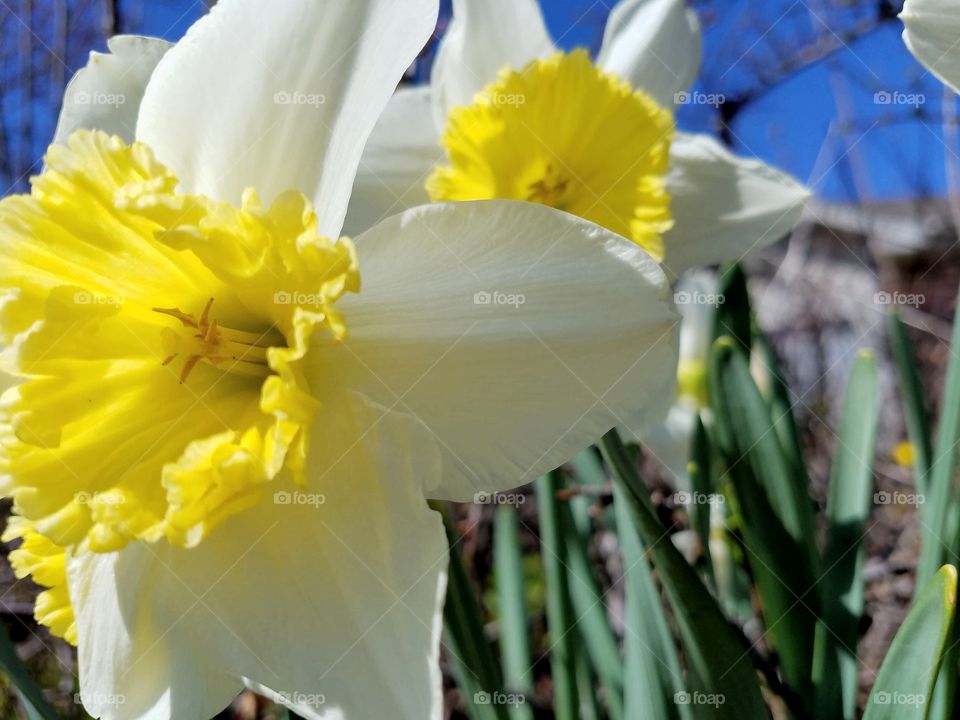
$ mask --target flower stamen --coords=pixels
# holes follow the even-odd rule
[[[211,319],[210,314],[214,299],[210,298],[205,305],[198,320],[192,313],[186,313],[178,308],[151,308],[155,312],[172,317],[180,321],[185,328],[197,331],[192,333],[175,332],[166,328],[161,332],[166,355],[161,364],[167,366],[180,356],[186,356],[179,377],[180,384],[184,383],[199,362],[204,361],[218,369],[250,376],[264,378],[271,374],[266,351],[271,347],[286,345],[283,335],[273,327],[261,334],[230,329],[220,326],[216,319]]]
[[[561,201],[570,184],[570,180],[562,176],[548,163],[543,177],[528,185],[529,194],[526,199],[530,202],[545,204],[558,209],[563,209]]]

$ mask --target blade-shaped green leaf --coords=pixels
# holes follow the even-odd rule
[[[604,436],[602,445],[603,453],[628,501],[637,531],[657,567],[675,615],[691,677],[690,683],[691,693],[700,693],[699,698],[717,701],[697,703],[697,720],[737,720],[748,718],[759,720],[769,717],[769,712],[763,700],[748,650],[730,626],[713,597],[670,539],[667,531],[658,519],[632,461],[615,430]],[[690,697],[684,696],[676,699],[681,704]]]
[[[829,498],[827,506],[828,529],[823,565],[825,569],[820,581],[822,624],[817,630],[815,671],[815,717],[841,717],[851,720],[855,717],[858,662],[856,652],[859,625],[864,606],[864,582],[862,573],[865,551],[862,541],[872,502],[873,477],[872,466],[876,438],[878,395],[876,362],[872,352],[862,352],[856,360],[846,392],[830,479]]]
[[[728,336],[734,339],[739,346],[749,350],[752,344],[751,328],[752,322],[752,314],[745,274],[739,264],[732,264],[724,269],[718,280],[718,296],[724,299],[717,306],[717,310],[714,316],[714,338]]]
[[[489,643],[484,633],[476,591],[472,585],[459,550],[459,542],[446,514],[443,513],[449,548],[449,575],[444,614],[448,653],[471,720],[509,720],[505,704],[489,702],[488,698],[496,694],[504,695],[500,671]]]
[[[955,500],[952,481],[957,452],[957,444],[960,439],[960,311],[955,316],[946,381],[934,455],[930,465],[929,481],[925,495],[925,512],[920,560],[917,573],[917,592],[926,585],[936,569],[947,559],[943,539],[957,537],[956,525],[957,521],[948,510]]]
[[[581,502],[576,509],[571,503],[558,503],[557,511],[561,514],[567,560],[568,588],[576,621],[576,629],[589,656],[593,670],[605,691],[604,696],[612,720],[624,719],[623,698],[623,663],[617,642],[609,622],[606,606],[595,578],[585,544],[585,538],[578,530],[574,512],[582,516],[587,510]]]
[[[617,532],[623,555],[625,594],[624,622],[625,626],[622,679],[624,696],[622,713],[628,718],[675,718],[679,709],[684,720],[690,715],[688,706],[674,706],[673,699],[674,693],[685,691],[685,686],[675,643],[661,603],[660,595],[636,533],[627,502],[614,486],[615,503],[601,513],[604,524]],[[589,448],[576,456],[571,464],[577,484],[598,489],[609,484],[609,478],[595,449]],[[597,505],[585,497],[571,498],[570,506],[579,532],[591,524],[590,513]]]
[[[708,436],[698,413],[694,421],[694,428],[691,444],[691,456],[688,468],[688,472],[694,497],[704,499],[712,496],[718,491],[715,487],[712,474],[714,462]],[[710,551],[710,536],[712,503],[699,501],[689,505],[691,524],[699,539],[703,552],[705,569],[715,586],[713,562]]]
[[[692,719],[692,706],[676,703],[677,695],[688,691],[676,647],[652,572],[634,523],[628,499],[618,485],[614,492],[614,508],[617,515],[625,578],[624,637],[625,687],[624,704],[627,717],[654,720]]]
[[[16,653],[15,647],[9,638],[5,628],[0,628],[0,668],[8,677],[11,683],[17,690],[19,696],[31,720],[38,718],[45,720],[56,720],[58,716],[45,698],[43,692],[31,675],[26,666]]]
[[[808,482],[800,435],[793,415],[791,395],[778,359],[774,350],[765,334],[755,324],[754,329],[754,345],[764,377],[760,383],[761,389],[768,402],[776,431],[782,447],[800,483],[805,486]]]
[[[596,676],[586,654],[578,651],[575,655],[578,689],[578,694],[581,702],[579,720],[602,720],[605,716],[600,702],[598,698],[598,685]]]
[[[904,418],[909,438],[914,450],[914,474],[918,493],[926,493],[932,453],[932,444],[929,420],[925,405],[923,386],[919,374],[917,360],[903,322],[895,309],[890,315],[888,324],[891,349],[900,382],[899,386],[904,412]]]
[[[531,697],[533,689],[531,659],[522,563],[522,551],[519,535],[519,526],[516,507],[503,503],[497,507],[494,525],[494,561],[500,625],[500,646],[505,685],[509,693]],[[531,707],[525,701],[508,705],[508,710],[511,720],[531,720],[533,716]]]
[[[779,653],[785,682],[795,693],[808,698],[812,684],[813,653],[818,597],[809,591],[814,588],[818,564],[812,502],[783,451],[767,405],[751,376],[748,360],[730,338],[720,338],[714,345],[708,376],[711,401],[714,409],[717,435],[727,461],[726,475],[733,484],[743,519],[742,528],[744,547],[763,602],[763,612],[769,640]]]
[[[536,489],[540,528],[541,552],[546,583],[546,604],[550,663],[555,715],[558,720],[577,720],[579,713],[579,698],[577,690],[575,649],[576,645],[575,618],[568,586],[565,521],[564,516],[560,511],[557,494],[562,480],[560,471],[554,471],[536,480]]]
[[[943,566],[921,593],[897,633],[874,683],[864,715],[864,720],[922,720],[927,717],[934,687],[955,613],[957,582],[957,570],[952,566]]]

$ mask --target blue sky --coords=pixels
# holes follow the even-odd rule
[[[901,25],[894,17],[900,3],[893,1],[810,0],[804,4],[789,0],[693,0],[704,30],[704,59],[696,89],[725,101],[717,107],[690,105],[679,107],[678,120],[683,129],[712,133],[724,138],[738,154],[758,156],[806,181],[822,199],[836,201],[889,201],[944,194],[946,146],[942,125],[943,102],[956,103],[911,57],[900,40]],[[73,0],[33,0],[31,17],[6,15],[2,22],[2,43],[21,52],[4,52],[0,94],[7,168],[0,176],[3,186],[23,190],[24,176],[39,157],[52,133],[63,82],[82,64],[89,49],[103,49],[109,19],[97,15],[103,5]],[[187,0],[120,0],[118,24],[121,31],[178,39],[205,8],[204,3]],[[598,47],[609,7],[591,0],[542,0],[549,28],[562,47]],[[67,7],[69,38],[55,38],[52,31]],[[22,79],[28,68],[34,74],[27,86]],[[33,44],[28,54],[23,51],[24,39]],[[429,67],[419,67],[419,77],[426,77]]]

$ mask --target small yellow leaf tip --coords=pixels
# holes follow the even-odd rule
[[[945,592],[945,598],[948,605],[952,606],[956,606],[956,599],[958,575],[958,571],[956,567],[952,565],[943,565],[937,573],[943,576],[946,583]]]
[[[718,338],[715,343],[715,348],[731,348],[735,347],[735,343],[734,339],[725,335]]]

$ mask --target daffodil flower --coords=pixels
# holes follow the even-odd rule
[[[643,438],[643,443],[655,459],[669,474],[669,481],[676,490],[687,491],[691,490],[688,468],[691,457],[691,443],[697,417],[704,413],[709,413],[707,391],[707,370],[714,329],[713,325],[717,307],[726,300],[719,294],[716,273],[704,270],[694,270],[685,274],[677,284],[674,298],[682,319],[679,340],[679,359],[677,369],[677,396],[664,421],[647,432]]]
[[[697,21],[683,0],[623,0],[611,13],[599,55],[594,63],[584,50],[561,53],[550,39],[535,0],[453,0],[454,17],[438,51],[429,88],[399,90],[373,133],[361,165],[346,227],[360,230],[386,215],[425,201],[509,198],[543,204],[584,217],[640,244],[674,277],[691,267],[740,258],[752,249],[779,239],[797,223],[808,193],[797,182],[755,160],[736,158],[711,138],[675,132],[672,109],[679,103],[712,100],[687,91],[699,68],[700,42]]]
[[[905,26],[903,37],[908,48],[917,59],[939,79],[955,91],[960,93],[960,46],[957,41],[960,37],[960,7],[951,0],[906,0],[900,18]]]
[[[91,715],[112,718],[210,718],[248,685],[312,718],[439,718],[442,711],[438,658],[447,551],[441,524],[424,498],[462,499],[524,483],[562,462],[617,423],[657,420],[673,398],[677,323],[664,272],[638,246],[592,223],[541,205],[504,200],[430,205],[396,215],[349,241],[340,234],[362,149],[399,79],[435,27],[437,0],[283,0],[222,0],[175,46],[143,38],[117,38],[70,83],[57,135],[30,193],[0,201],[0,337],[4,370],[20,381],[2,397],[2,493],[15,501],[6,539],[23,539],[11,558],[16,570],[48,588],[37,601],[37,619],[78,646],[81,699]]]

